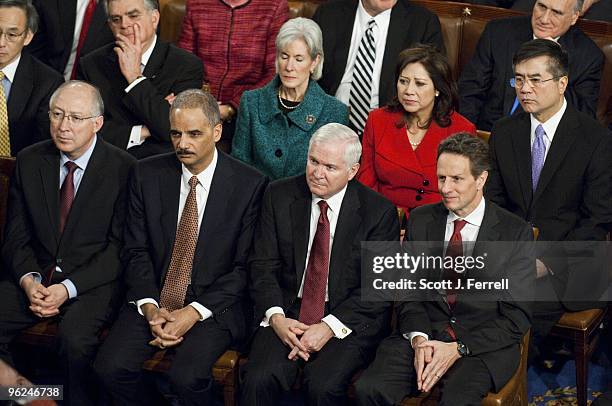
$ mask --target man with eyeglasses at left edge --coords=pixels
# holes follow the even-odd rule
[[[37,29],[38,23],[38,15],[30,2],[25,0],[0,0],[0,156],[15,156],[20,150],[36,142],[49,138],[48,102],[52,93],[63,81],[61,75],[27,53],[21,50],[30,43]]]
[[[203,84],[203,65],[198,57],[171,44],[160,41],[155,32],[160,21],[159,4],[158,0],[99,0],[104,2],[109,26],[115,37],[115,42],[102,47],[81,58],[77,72],[77,78],[90,82],[100,89],[107,109],[106,120],[101,136],[107,141],[139,158],[173,151],[170,139],[170,129],[169,116],[170,104],[177,94],[188,89],[200,89]]]
[[[60,86],[51,96],[49,109],[51,139],[30,146],[19,153],[9,190],[7,218],[1,254],[3,263],[0,275],[0,359],[12,365],[9,344],[22,330],[49,318],[57,319],[56,352],[62,372],[64,405],[95,405],[95,383],[91,367],[99,342],[99,333],[111,319],[121,302],[118,280],[122,268],[119,256],[125,212],[128,173],[135,159],[126,152],[112,146],[96,135],[104,123],[104,106],[98,90],[86,82],[72,81]]]

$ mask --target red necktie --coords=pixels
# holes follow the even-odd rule
[[[454,229],[446,250],[446,257],[459,257],[463,255],[462,238],[460,232],[467,223],[465,220],[458,220],[460,219],[454,221]],[[444,280],[452,280],[452,286],[455,286],[459,276],[457,272],[453,269],[445,269],[444,276]],[[446,293],[447,302],[452,311],[455,304],[457,295],[455,289],[447,289]]]
[[[177,310],[183,308],[188,285],[191,283],[191,277],[194,257],[198,236],[198,219],[197,196],[196,188],[198,183],[198,176],[192,176],[189,181],[190,189],[182,212],[177,231],[170,263],[160,296],[160,306],[171,311]]]
[[[328,205],[326,201],[322,200],[318,202],[320,209],[320,215],[318,220],[316,232],[314,237],[307,266],[299,316],[299,320],[308,325],[319,323],[324,315],[326,290],[329,265],[329,256],[330,226],[327,214]]]
[[[60,192],[60,226],[59,230],[61,235],[63,232],[67,219],[69,213],[74,199],[75,193],[73,180],[74,172],[78,167],[73,161],[67,161],[64,166],[68,169],[68,172],[61,187]]]
[[[89,0],[83,19],[82,25],[77,46],[74,63],[71,74],[71,80],[76,78],[77,67],[79,62],[80,53],[86,39],[89,27],[91,23],[97,4],[96,0]]]

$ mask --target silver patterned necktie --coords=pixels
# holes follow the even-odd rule
[[[535,193],[538,183],[539,179],[545,160],[546,146],[544,141],[545,131],[541,124],[536,127],[535,134],[535,139],[532,148],[532,188]]]

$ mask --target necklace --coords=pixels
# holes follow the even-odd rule
[[[424,134],[418,142],[413,142],[410,137],[412,136],[416,136],[418,134],[418,130],[415,132],[413,132],[409,129],[411,128],[407,126],[406,129],[408,134],[407,134],[409,142],[413,148],[415,148],[419,146],[422,141],[424,137]]]
[[[278,100],[282,107],[288,110],[293,110],[297,108],[301,102],[294,106],[288,106],[284,103],[282,98],[281,95],[281,90],[279,86],[278,93]]]

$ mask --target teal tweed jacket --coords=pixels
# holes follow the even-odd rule
[[[285,116],[278,107],[278,90],[280,80],[278,75],[264,87],[243,93],[239,108],[231,154],[242,161],[257,168],[272,179],[277,179],[297,175],[305,171],[309,139],[318,128],[328,123],[339,123],[348,125],[348,107],[333,97],[326,94],[316,82],[311,79],[303,100],[298,107]]]

